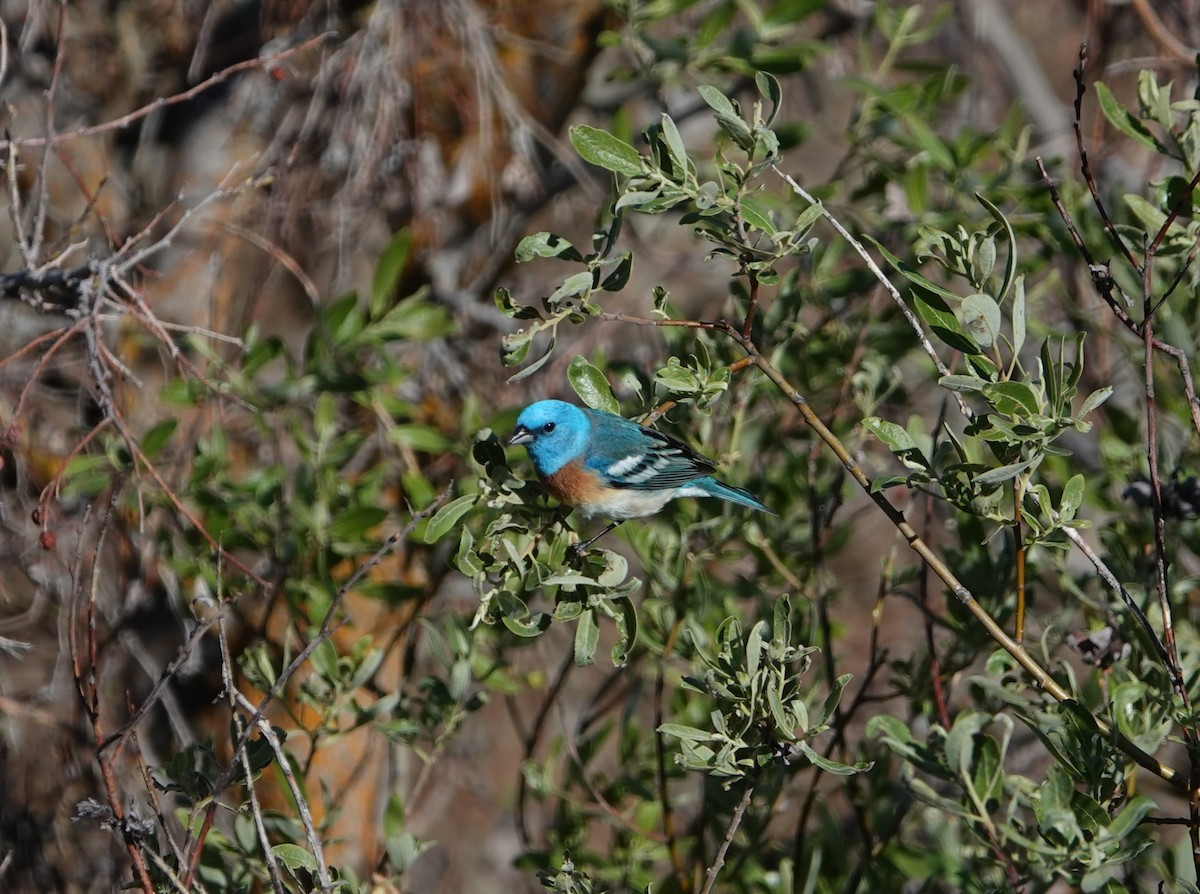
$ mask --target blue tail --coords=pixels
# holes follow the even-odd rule
[[[747,490],[724,483],[712,477],[703,477],[690,482],[689,486],[695,488],[698,495],[712,496],[773,515],[778,515],[766,506]]]

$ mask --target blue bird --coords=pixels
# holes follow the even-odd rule
[[[661,510],[669,500],[684,496],[715,497],[764,512],[775,514],[749,492],[711,477],[716,465],[675,438],[616,415],[555,400],[541,400],[522,410],[509,444],[525,444],[537,474],[550,494],[563,504],[579,509],[587,518],[598,514],[615,521],[585,547],[626,519],[648,516]]]

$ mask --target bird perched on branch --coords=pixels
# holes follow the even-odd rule
[[[587,518],[598,514],[615,521],[579,549],[584,549],[624,520],[654,514],[672,499],[685,496],[714,497],[771,514],[775,514],[749,492],[712,478],[716,465],[675,438],[616,415],[555,400],[541,400],[522,410],[509,444],[525,444],[536,471],[549,493],[563,504],[579,509]]]

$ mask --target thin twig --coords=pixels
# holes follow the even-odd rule
[[[1158,16],[1149,0],[1131,0],[1131,5],[1149,34],[1159,46],[1176,58],[1194,66],[1196,58],[1197,51],[1189,47],[1179,40],[1166,24]]]
[[[103,751],[118,742],[118,752],[128,738],[133,735],[137,727],[145,716],[157,703],[170,680],[189,660],[193,651],[216,621],[223,618],[227,608],[223,605],[218,612],[197,624],[185,643],[181,645],[175,657],[166,665],[149,693],[144,699],[121,730],[114,733],[100,743],[99,750]]]
[[[91,572],[85,585],[83,556],[84,542],[80,540],[80,554],[76,557],[69,623],[69,637],[73,674],[82,705],[91,725],[93,738],[98,748],[105,738],[99,698],[99,680],[96,611],[102,565],[100,558],[121,489],[120,485],[114,488],[98,530],[92,556]],[[144,894],[153,894],[154,890],[142,848],[131,827],[116,780],[112,760],[98,751],[98,767],[114,826],[119,832],[137,877],[139,885]],[[78,604],[83,598],[87,601],[85,617],[86,639],[84,643],[79,642]]]
[[[1083,241],[1052,180],[1045,167],[1043,160],[1039,157],[1036,161],[1043,180],[1076,248],[1087,264],[1094,288],[1116,318],[1135,336],[1142,338],[1141,324],[1131,318],[1113,293],[1117,287],[1106,265],[1096,263],[1091,251]],[[1179,369],[1188,404],[1194,430],[1200,436],[1200,398],[1197,394],[1186,354],[1179,348],[1154,338],[1153,342],[1155,349],[1172,357]]]
[[[1116,248],[1125,258],[1132,268],[1139,269],[1139,265],[1109,215],[1100,195],[1091,171],[1082,133],[1082,101],[1086,91],[1084,75],[1087,59],[1087,42],[1080,45],[1078,67],[1073,71],[1076,87],[1073,124],[1081,170],[1092,197],[1095,206],[1102,219],[1105,232]]]
[[[265,718],[260,718],[257,724],[259,734],[274,754],[276,763],[284,778],[300,818],[316,867],[317,878],[322,891],[331,891],[332,884],[320,839],[317,834],[305,794],[296,779],[289,756],[280,739]],[[248,749],[240,749],[240,758],[257,832],[276,894],[284,894],[285,889],[265,826],[254,785]],[[231,685],[229,691],[232,704],[253,715],[255,707],[245,696]],[[228,668],[232,664],[222,628],[223,663]],[[235,716],[241,733],[250,732],[239,714]]]
[[[659,802],[662,812],[662,828],[673,873],[680,891],[684,894],[690,894],[693,888],[693,878],[686,870],[676,830],[675,813],[670,795],[667,770],[667,751],[665,737],[661,730],[664,721],[665,689],[665,664],[674,649],[686,612],[677,612],[656,665],[654,685],[654,724],[656,772]]]
[[[926,354],[931,360],[941,376],[950,376],[950,371],[941,360],[925,333],[917,317],[904,301],[898,290],[891,283],[859,240],[854,237],[818,200],[804,189],[796,180],[773,164],[771,169],[789,185],[794,192],[812,204],[820,207],[822,215],[839,234],[859,255],[875,277],[885,288],[916,335],[919,343]],[[953,392],[954,397],[964,418],[970,420],[974,418],[974,413],[966,403],[961,394]]]
[[[29,250],[32,257],[39,257],[42,252],[42,245],[45,233],[45,224],[49,206],[49,157],[51,145],[48,141],[43,148],[36,176],[36,200],[34,204],[34,219]],[[50,83],[45,94],[44,127],[47,137],[52,137],[55,131],[55,117],[58,93],[66,52],[65,27],[67,4],[60,4],[56,29],[56,50]]]
[[[185,91],[166,97],[160,97],[144,106],[116,119],[45,137],[11,138],[0,140],[0,150],[6,150],[12,147],[39,147],[48,144],[55,145],[72,140],[122,129],[166,107],[189,101],[243,71],[260,68],[276,68],[282,61],[307,50],[336,36],[334,32],[324,32],[295,46],[267,56],[263,56],[233,64],[209,77],[204,81]]]
[[[1063,532],[1091,563],[1101,578],[1111,589],[1117,593],[1143,630],[1164,667],[1170,674],[1170,659],[1161,640],[1149,619],[1133,597],[1098,554],[1090,547],[1076,529],[1069,527],[1062,527]],[[1056,523],[1060,521],[1056,512],[1053,517]]]
[[[700,889],[700,894],[710,894],[721,869],[725,862],[726,855],[732,843],[735,834],[751,802],[754,790],[754,783],[747,781],[741,798],[731,817],[724,836],[713,863],[706,871],[706,880],[704,886]]]
[[[10,144],[4,148],[6,156],[5,163],[5,171],[9,194],[9,213],[14,231],[15,239],[25,267],[30,270],[36,266],[36,256],[32,253],[30,241],[25,230],[18,178],[19,165],[16,147]]]

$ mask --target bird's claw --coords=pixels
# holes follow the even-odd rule
[[[565,560],[568,566],[576,570],[581,569],[587,556],[589,551],[590,541],[586,542],[579,542],[572,544],[566,549]]]

